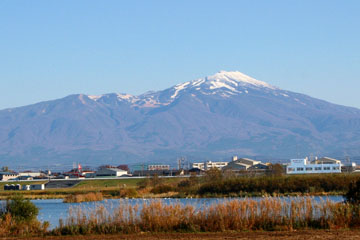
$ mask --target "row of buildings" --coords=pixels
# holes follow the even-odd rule
[[[192,168],[197,168],[204,171],[208,170],[212,168],[217,168],[225,171],[228,170],[233,171],[254,170],[265,170],[269,169],[270,164],[266,163],[263,163],[260,161],[247,158],[238,158],[237,156],[233,156],[231,161],[229,162],[216,162],[208,161],[201,163],[194,163],[192,164]]]
[[[352,172],[356,170],[357,167],[355,162],[349,162],[343,163],[339,160],[327,157],[317,158],[310,160],[309,158],[299,159],[291,159],[289,163],[282,164],[284,171],[288,174],[300,174],[323,173],[331,173]],[[263,163],[260,161],[247,158],[238,158],[237,156],[233,156],[231,162],[216,162],[208,161],[201,163],[202,162],[192,164],[192,167],[200,170],[205,171],[212,168],[217,168],[223,171],[244,172],[259,172],[269,170],[271,163]]]
[[[230,162],[221,161],[223,162],[208,161],[192,163],[192,168],[188,170],[180,169],[171,169],[169,165],[159,164],[143,165],[138,169],[131,172],[130,171],[127,165],[112,166],[108,165],[104,165],[95,170],[83,169],[80,164],[75,168],[66,172],[53,174],[49,171],[37,172],[33,172],[27,171],[18,173],[9,171],[4,171],[0,172],[0,181],[15,180],[23,180],[46,179],[60,178],[64,179],[73,178],[92,178],[111,177],[134,176],[149,176],[153,175],[166,176],[175,176],[193,173],[200,174],[212,168],[217,168],[226,171],[231,171],[237,173],[259,173],[268,171],[271,167],[271,163],[262,163],[261,161],[248,158],[238,158],[237,156],[233,156]],[[291,159],[290,162],[282,165],[284,170],[288,174],[299,174],[322,173],[339,173],[343,171],[351,172],[356,169],[356,164],[348,162],[347,163],[343,163],[339,160],[327,157],[311,159],[306,158],[302,159]]]
[[[153,164],[145,166],[143,170],[134,171],[130,175],[130,170],[127,165],[120,165],[116,167],[115,166],[107,165],[100,166],[97,170],[83,169],[79,163],[77,166],[71,170],[60,173],[52,173],[49,171],[41,171],[37,172],[27,171],[23,172],[5,171],[0,171],[0,181],[17,180],[24,180],[59,179],[82,178],[93,178],[110,177],[135,176],[145,176],[154,174],[163,175],[173,175],[178,170],[171,170],[169,165],[157,164]]]

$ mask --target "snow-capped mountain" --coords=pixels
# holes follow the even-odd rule
[[[81,161],[95,164],[102,163],[120,163],[153,160],[166,162],[174,161],[180,156],[186,156],[190,159],[200,161],[207,159],[223,159],[235,154],[242,156],[262,156],[288,158],[302,155],[360,155],[360,110],[330,103],[301,94],[283,90],[239,72],[229,72],[221,71],[214,75],[179,84],[162,91],[148,92],[138,96],[121,93],[104,94],[99,96],[79,94],[52,101],[43,102],[28,106],[0,111],[0,156],[3,160],[24,165],[36,161],[44,164],[56,161],[64,162]]]
[[[220,71],[214,75],[178,84],[173,87],[163,91],[146,93],[139,96],[135,96],[127,94],[117,94],[118,101],[124,101],[129,103],[133,106],[144,107],[154,107],[168,105],[175,101],[180,96],[185,93],[209,95],[215,95],[217,94],[223,97],[228,97],[240,94],[247,94],[249,89],[262,90],[268,92],[277,90],[277,88],[266,83],[255,79],[237,71],[232,72]],[[107,96],[107,95],[94,96],[88,95],[89,98],[95,101]]]

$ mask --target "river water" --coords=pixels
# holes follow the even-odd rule
[[[90,211],[100,204],[102,204],[108,208],[108,210],[115,208],[121,204],[139,205],[140,206],[151,201],[157,200],[155,199],[109,199],[97,202],[73,203],[63,203],[63,199],[47,199],[45,200],[31,200],[35,205],[40,208],[38,219],[43,222],[44,221],[48,221],[50,224],[50,228],[52,229],[58,226],[60,219],[66,219],[68,215],[70,208],[75,207],[80,207],[86,210],[86,211]],[[181,198],[179,199],[161,199],[162,203],[168,204],[179,203],[185,205],[191,205],[195,207],[195,208],[199,207],[236,199],[241,200],[245,198]],[[320,201],[328,199],[334,202],[340,202],[344,201],[343,196],[334,196],[320,197],[316,196],[318,197],[313,197],[314,201]],[[282,197],[280,198],[290,202],[292,200],[300,197]],[[257,198],[246,198],[248,199],[259,200],[263,199],[259,197]]]

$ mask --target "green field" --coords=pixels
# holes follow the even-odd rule
[[[79,183],[72,188],[77,189],[96,189],[120,187],[128,187],[126,188],[132,187],[136,187],[136,184],[142,180],[142,179],[135,178],[133,179],[109,179],[89,180],[84,180]]]

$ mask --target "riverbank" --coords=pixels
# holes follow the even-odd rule
[[[360,179],[360,174],[329,174],[282,176],[255,176],[251,177],[237,176],[229,176],[216,170],[211,170],[204,176],[198,176],[167,178],[160,178],[156,176],[147,178],[121,179],[122,178],[111,179],[73,180],[78,182],[67,188],[48,188],[44,190],[32,191],[8,191],[0,190],[0,199],[6,199],[14,194],[20,194],[29,199],[63,199],[70,195],[101,194],[105,199],[118,198],[211,198],[234,197],[252,197],[275,196],[315,196],[344,195],[348,190],[349,184]],[[26,181],[16,182],[22,184],[28,184]],[[2,182],[0,185],[0,189],[6,183]]]
[[[21,191],[11,192],[4,194],[0,191],[0,200],[5,200],[9,198],[14,195],[18,194],[23,195],[25,199],[35,200],[58,199],[65,199],[71,196],[75,197],[78,195],[80,196],[89,194],[90,193],[101,193],[104,199],[122,199],[127,198],[140,199],[144,199],[179,198],[226,198],[249,197],[265,197],[269,196],[278,197],[284,197],[307,196],[343,196],[345,192],[315,192],[311,193],[297,192],[281,194],[276,193],[272,194],[256,193],[249,193],[231,194],[230,196],[225,194],[209,194],[205,196],[197,195],[184,195],[178,192],[171,192],[158,194],[146,193],[138,193],[127,195],[128,194],[122,195],[116,192],[117,190],[106,189],[94,192],[93,190],[83,191],[69,191],[65,189],[59,191],[36,191],[32,192],[26,191]],[[135,191],[130,191],[133,193]]]
[[[100,235],[60,236],[35,237],[31,238],[27,237],[21,238],[5,238],[8,239],[19,239],[40,240],[44,239],[51,240],[58,240],[62,239],[67,240],[86,240],[90,239],[95,240],[105,240],[126,239],[131,240],[135,239],[150,240],[165,240],[170,239],[179,240],[196,239],[200,240],[233,239],[251,239],[288,240],[301,240],[299,239],[315,240],[324,239],[322,240],[334,239],[351,240],[360,239],[360,230],[302,230],[300,231],[282,231],[266,232],[262,231],[246,232],[232,232],[210,233],[150,233],[128,234]]]

